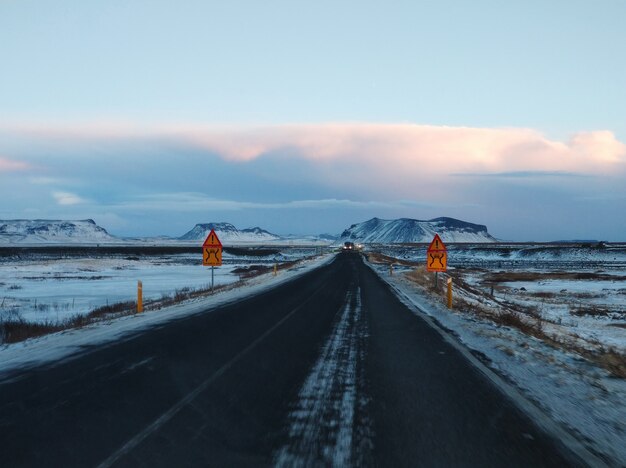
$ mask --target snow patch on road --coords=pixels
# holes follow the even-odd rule
[[[360,466],[359,461],[362,455],[358,448],[365,446],[360,439],[367,437],[366,431],[360,431],[355,435],[355,413],[360,412],[367,403],[363,396],[363,384],[361,366],[364,361],[365,347],[363,341],[367,336],[366,326],[362,318],[361,295],[359,287],[355,294],[348,292],[343,309],[322,349],[318,359],[304,383],[299,393],[297,402],[288,417],[289,425],[289,442],[276,453],[275,466],[282,467],[319,465],[324,466]]]

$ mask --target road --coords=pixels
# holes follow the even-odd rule
[[[568,466],[573,460],[525,416],[433,328],[403,305],[356,253],[339,254],[332,263],[267,292],[215,310],[170,322],[112,344],[88,349],[74,359],[34,369],[0,385],[0,466],[225,466],[526,466]]]

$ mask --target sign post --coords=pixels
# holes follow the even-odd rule
[[[212,293],[214,288],[214,266],[222,266],[222,244],[213,228],[203,243],[203,266],[211,266],[211,273],[212,271],[211,280],[212,278],[211,287]]]
[[[435,272],[435,289],[438,289],[438,272],[443,272],[447,271],[447,250],[445,245],[437,233],[435,235],[427,250],[427,260],[426,264],[428,272]]]

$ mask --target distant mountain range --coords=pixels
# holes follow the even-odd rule
[[[347,241],[363,243],[380,243],[384,244],[401,243],[423,243],[431,241],[437,232],[444,242],[466,242],[477,243],[498,241],[488,233],[486,226],[471,223],[447,217],[441,217],[425,221],[406,218],[392,220],[386,220],[374,218],[364,222],[352,225],[341,234],[340,238],[342,242]]]
[[[365,222],[352,225],[339,236],[324,234],[316,236],[279,236],[258,227],[239,229],[229,223],[205,223],[197,224],[188,232],[177,238],[164,237],[145,239],[126,239],[113,236],[90,219],[77,221],[55,220],[0,220],[0,244],[82,244],[150,242],[151,243],[202,242],[213,228],[223,244],[257,244],[283,242],[298,243],[341,243],[348,241],[363,243],[390,243],[430,242],[435,233],[439,234],[444,242],[493,242],[497,240],[489,234],[485,226],[449,218],[437,218],[425,221],[404,218],[395,220],[385,220],[374,218]]]

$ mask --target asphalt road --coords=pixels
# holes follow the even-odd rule
[[[106,346],[85,350],[78,358],[25,372],[16,379],[0,384],[0,466],[171,466],[373,466],[388,467],[417,466],[567,466],[573,463],[554,440],[544,434],[434,330],[404,306],[357,254],[345,253],[329,264],[275,289],[222,308],[172,322]]]

